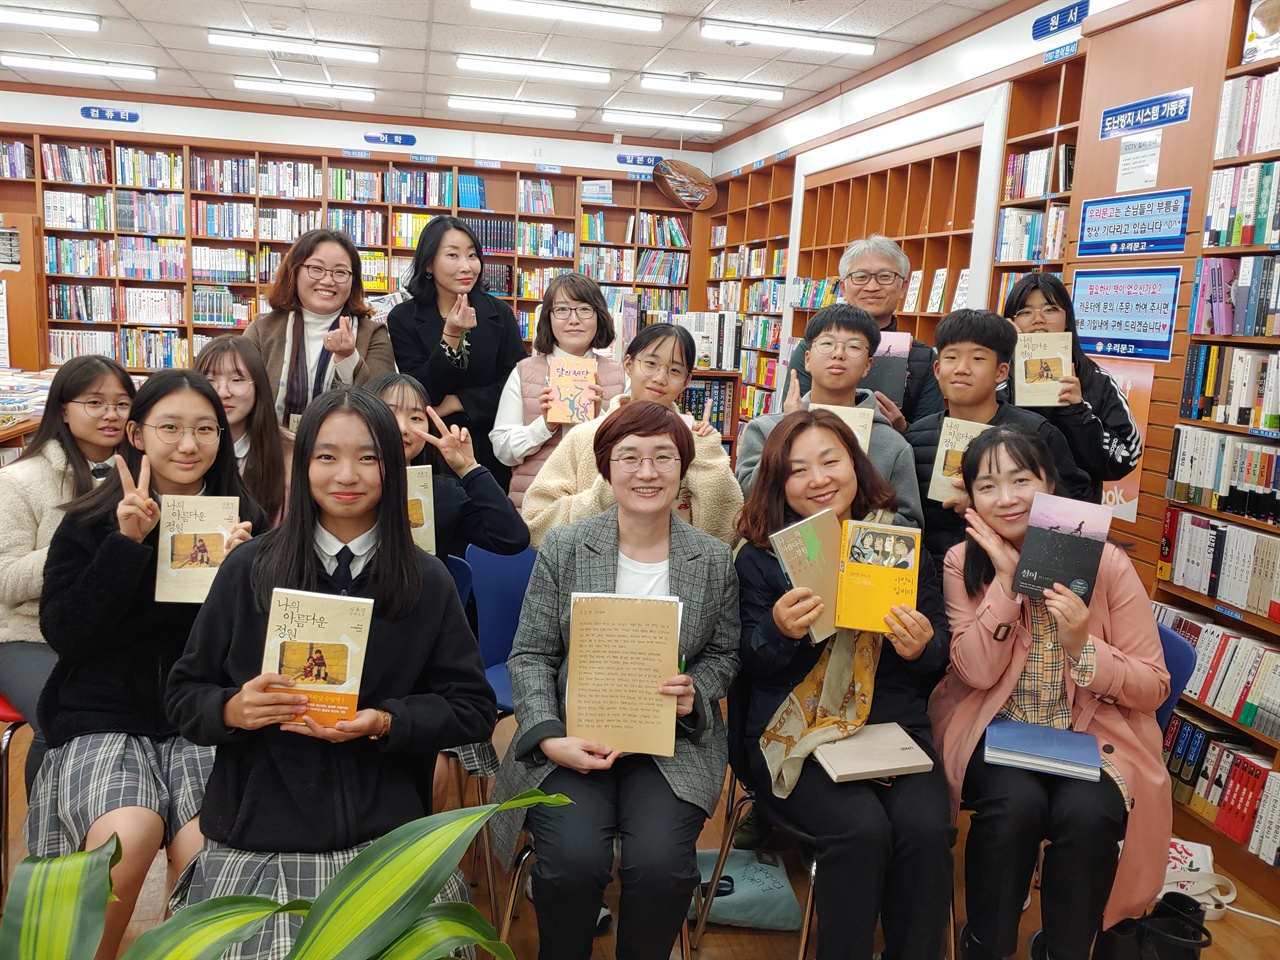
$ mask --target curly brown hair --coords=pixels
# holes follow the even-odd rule
[[[283,258],[268,296],[268,303],[273,309],[290,312],[300,309],[297,282],[297,276],[304,263],[322,243],[333,243],[341,247],[348,257],[353,271],[349,296],[342,308],[341,313],[361,321],[373,315],[373,311],[366,300],[363,288],[359,252],[352,240],[345,234],[327,229],[316,229],[304,233],[289,249]]]

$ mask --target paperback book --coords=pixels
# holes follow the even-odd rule
[[[770,535],[770,543],[792,587],[808,587],[819,597],[828,598],[837,597],[840,575],[841,525],[834,512],[827,509]],[[836,632],[836,604],[828,602],[819,618],[809,628],[809,639],[815,644],[826,640]]]
[[[274,686],[267,689],[283,689],[309,697],[305,714],[321,725],[331,727],[340,721],[355,719],[363,665],[373,614],[374,601],[367,598],[275,588],[272,593],[261,672],[289,676],[296,682],[293,687]]]
[[[903,312],[912,313],[918,310],[922,284],[923,271],[917,269],[910,274],[903,304]]]
[[[1081,597],[1086,605],[1090,602],[1112,517],[1111,506],[1088,503],[1044,493],[1036,493],[1013,585],[1016,593],[1039,597],[1056,583],[1060,583]]]
[[[1071,354],[1071,333],[1018,333],[1013,368],[1015,397],[1019,406],[1034,407],[1065,406],[1066,402],[1059,399],[1061,377],[1074,375]]]
[[[940,268],[934,272],[927,309],[928,313],[939,313],[943,311],[943,302],[948,272],[946,268]]]
[[[810,409],[824,409],[836,414],[848,425],[855,435],[860,447],[864,453],[868,451],[872,432],[875,411],[869,407],[854,407],[828,404],[810,403]]]
[[[863,724],[849,737],[818,746],[812,754],[834,782],[882,778],[930,771],[933,766],[932,760],[899,724],[891,722],[875,724]]]
[[[594,396],[587,386],[595,382],[596,362],[592,357],[574,358],[548,357],[549,385],[553,392],[551,406],[546,415],[546,423],[551,424],[577,424],[593,419]]]
[[[1101,777],[1101,759],[1096,736],[1092,734],[1021,722],[1009,718],[1001,717],[992,721],[985,730],[985,758],[988,763],[1019,768],[1096,782]]]
[[[407,467],[408,488],[407,493],[407,508],[411,531],[415,544],[425,551],[434,555],[436,551],[436,545],[434,515],[434,493],[432,467],[428,465]]]
[[[203,603],[226,553],[225,540],[239,519],[239,500],[234,497],[177,496],[162,497],[157,560],[155,597],[157,602],[184,603]]]
[[[927,495],[929,499],[941,502],[954,498],[961,490],[952,482],[961,479],[961,467],[963,456],[972,440],[987,429],[990,425],[946,417],[942,421],[939,441]]]
[[[902,406],[908,373],[907,361],[913,338],[909,332],[892,331],[882,333],[880,343],[871,363],[871,368],[858,386],[864,389],[881,392],[898,406]]]

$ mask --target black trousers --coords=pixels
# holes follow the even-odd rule
[[[965,851],[966,914],[970,933],[986,952],[1002,958],[1015,952],[1020,918],[1042,841],[1048,841],[1043,864],[1040,902],[1045,941],[1051,960],[1088,960],[1114,880],[1127,817],[1123,795],[1105,770],[1098,783],[986,763],[984,737],[973,752],[962,787],[962,805],[973,810]]]
[[[540,786],[547,794],[563,793],[575,801],[570,807],[531,807],[525,823],[535,840],[536,860],[532,871],[534,903],[538,920],[540,960],[589,960],[602,897],[612,875],[615,835],[621,839],[619,878],[622,886],[617,927],[617,960],[667,960],[679,932],[700,876],[696,859],[696,842],[707,815],[700,807],[677,798],[651,757],[635,755],[618,759],[610,770],[582,774],[563,768],[555,769]]]
[[[817,954],[820,960],[871,960],[878,919],[884,936],[884,960],[931,960],[939,956],[949,916],[953,882],[952,848],[957,833],[951,823],[947,783],[938,759],[930,772],[897,777],[887,787],[869,781],[833,782],[816,760],[807,760],[792,793],[784,799],[769,795],[762,803],[773,818],[792,822],[817,840]],[[769,774],[758,748],[750,756],[758,796],[769,789]]]

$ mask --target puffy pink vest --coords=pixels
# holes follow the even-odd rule
[[[539,397],[547,385],[549,366],[545,355],[533,355],[519,362],[516,368],[520,377],[523,402],[523,421],[526,425],[543,416]],[[538,449],[528,454],[522,463],[513,468],[508,495],[517,508],[521,507],[523,496],[543,464],[560,442],[563,432],[561,428],[557,428],[551,437]],[[597,365],[597,380],[603,390],[605,406],[622,391],[625,383],[625,373],[621,365],[611,358],[596,355]]]

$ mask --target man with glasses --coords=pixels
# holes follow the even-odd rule
[[[871,316],[883,333],[898,330],[895,313],[901,303],[911,269],[909,259],[899,246],[886,236],[875,234],[853,241],[845,250],[839,263],[841,295],[846,303],[862,309]],[[943,409],[943,399],[933,372],[934,352],[931,346],[914,338],[908,357],[908,374],[902,408],[882,393],[876,392],[876,402],[879,411],[900,434],[909,423]],[[808,348],[807,339],[796,347],[789,366],[802,394],[807,390],[804,355]]]

